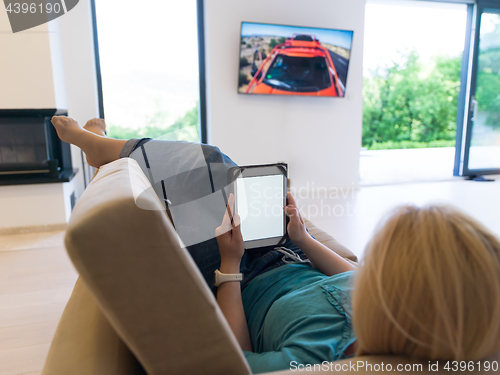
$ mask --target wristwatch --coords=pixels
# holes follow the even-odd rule
[[[243,279],[243,275],[242,273],[234,274],[227,274],[221,273],[218,269],[214,271],[215,275],[215,284],[213,284],[217,287],[223,283],[226,282],[233,281],[237,281],[241,282]]]

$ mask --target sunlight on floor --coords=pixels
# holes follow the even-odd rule
[[[455,148],[451,147],[445,147],[441,148],[414,149],[392,150],[376,150],[372,151],[364,150],[360,152],[360,186],[368,186],[401,183],[432,181],[440,181],[456,179],[453,175],[453,169],[455,153]]]

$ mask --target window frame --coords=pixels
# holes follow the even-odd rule
[[[462,58],[461,74],[460,79],[460,89],[458,101],[456,133],[455,156],[453,176],[462,176],[464,164],[463,156],[468,153],[465,148],[467,135],[466,120],[467,122],[468,112],[465,105],[470,101],[470,96],[471,82],[470,77],[472,73],[472,59],[474,55],[474,35],[473,31],[476,8],[474,4],[469,4],[467,11],[467,20],[464,50]]]
[[[468,26],[466,39],[469,39],[469,47],[463,50],[468,52],[467,61],[464,56],[462,64],[462,77],[465,73],[465,79],[461,78],[461,95],[464,89],[464,95],[459,98],[459,112],[457,118],[457,127],[456,150],[454,170],[454,176],[460,176],[470,178],[486,175],[499,174],[500,168],[474,169],[469,169],[469,158],[473,125],[471,119],[473,115],[472,100],[476,91],[478,66],[481,20],[481,16],[486,8],[500,9],[500,2],[491,0],[479,0],[473,5],[469,5],[468,18],[468,23],[470,15],[470,27]]]

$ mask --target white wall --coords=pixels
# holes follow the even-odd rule
[[[0,228],[9,228],[65,224],[69,219],[71,209],[70,200],[70,196],[74,189],[73,181],[65,183],[37,184],[38,185],[22,185],[0,186],[0,205],[1,209],[0,220]]]
[[[34,108],[55,108],[55,99],[48,29],[47,24],[41,25],[28,31],[12,34],[9,21],[3,3],[0,8],[0,109]]]
[[[223,0],[205,0],[205,32],[207,55],[207,83],[209,142],[218,147],[240,165],[282,161],[289,162],[291,183],[295,187],[309,186],[344,187],[358,186],[359,154],[361,143],[362,107],[362,64],[365,0],[251,0],[245,1]],[[242,21],[354,30],[353,46],[347,81],[345,98],[333,98],[245,95],[237,94],[240,34],[240,25]]]
[[[98,110],[93,39],[90,6],[89,0],[80,0],[77,6],[68,13],[46,24],[12,35],[7,15],[2,4],[0,10],[0,109],[25,108],[50,108],[67,109],[70,116],[83,124],[88,120],[98,116]],[[67,183],[6,186],[0,186],[0,228],[61,224],[67,222],[70,212],[70,196],[74,191],[77,198],[81,195],[84,189],[83,172],[84,167],[88,178],[90,173],[87,165],[83,164],[80,150],[72,145],[73,167],[80,170],[71,182]]]

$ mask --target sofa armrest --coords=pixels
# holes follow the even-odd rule
[[[102,167],[75,206],[68,228],[65,241],[68,254],[103,314],[117,334],[139,361],[148,375],[171,374],[219,374],[228,373],[249,374],[250,370],[239,346],[215,300],[189,253],[182,246],[159,200],[138,164],[132,159],[124,158]]]

